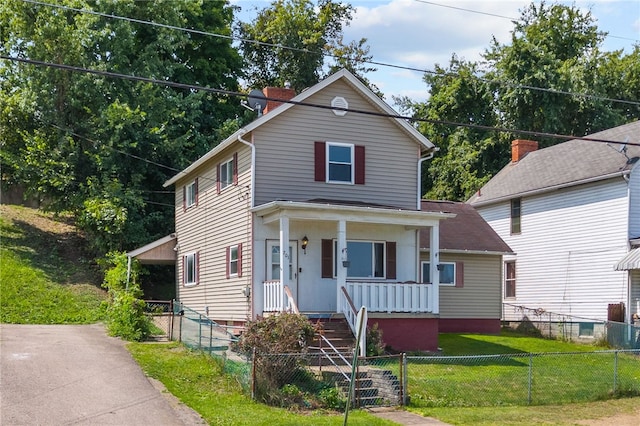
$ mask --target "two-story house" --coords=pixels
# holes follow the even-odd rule
[[[503,299],[506,306],[519,306],[578,317],[585,324],[581,334],[589,334],[590,328],[589,319],[607,320],[609,305],[625,305],[625,320],[630,321],[634,314],[640,314],[640,250],[634,249],[640,234],[640,121],[631,123],[542,149],[534,141],[518,140],[512,142],[512,161],[468,200],[516,254],[505,257]],[[514,311],[506,308],[504,314],[507,321]]]

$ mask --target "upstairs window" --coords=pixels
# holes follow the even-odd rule
[[[197,205],[198,201],[198,179],[196,178],[195,180],[188,184],[183,187],[183,206],[185,210],[193,206]]]
[[[365,147],[360,145],[332,142],[315,142],[315,180],[323,182],[341,184],[365,184]]]
[[[511,202],[510,214],[511,220],[511,234],[521,234],[521,198],[516,199],[512,199]]]
[[[237,162],[237,153],[234,153],[232,158],[224,162],[218,164],[217,169],[217,192],[219,193],[223,189],[233,185],[237,185],[238,181]]]

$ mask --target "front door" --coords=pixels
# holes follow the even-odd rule
[[[269,240],[267,243],[267,280],[280,280],[280,245],[278,240]],[[289,275],[289,287],[297,304],[298,294],[298,276],[297,272],[298,268],[297,263],[297,241],[290,241],[287,254],[286,252],[284,257],[289,259],[289,263],[288,268],[285,268]]]

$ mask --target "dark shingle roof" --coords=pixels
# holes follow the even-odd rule
[[[487,252],[512,253],[511,249],[497,234],[472,206],[464,203],[448,201],[421,201],[422,211],[430,211],[455,213],[456,217],[440,221],[440,250]],[[420,249],[429,249],[430,234],[429,230],[422,230],[420,236]]]
[[[548,189],[574,185],[622,174],[629,171],[634,166],[633,159],[640,156],[640,145],[625,145],[625,151],[620,152],[623,145],[575,139],[532,152],[516,163],[510,163],[468,200],[471,205],[480,205]],[[593,134],[588,137],[640,144],[640,120]]]

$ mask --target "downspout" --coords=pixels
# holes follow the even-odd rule
[[[248,132],[245,130],[240,128],[240,132],[237,137],[237,140],[245,145],[250,147],[251,151],[250,179],[250,208],[254,208],[255,182],[255,161],[256,157],[255,152],[255,146],[253,143],[241,138]],[[253,319],[253,314],[256,308],[254,305],[255,297],[250,297],[256,294],[253,283],[254,277],[253,271],[254,271],[253,239],[253,220],[251,220],[251,229],[249,237],[250,248],[252,252],[249,279],[249,287],[250,291],[248,295],[246,293],[247,302],[251,301],[250,306],[250,318]],[[250,213],[252,218],[253,213]]]
[[[422,184],[421,175],[422,165],[424,161],[432,159],[436,150],[434,147],[432,150],[428,152],[426,156],[420,158],[418,162],[417,169],[417,181],[418,185],[417,204],[417,211],[421,210],[422,188]]]

